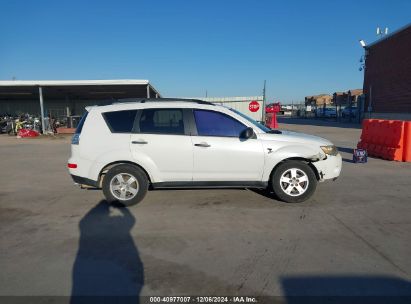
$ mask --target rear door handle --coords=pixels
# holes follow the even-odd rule
[[[130,143],[135,144],[148,144],[148,142],[143,140],[139,140],[137,141],[133,141]]]
[[[194,144],[194,146],[203,147],[208,147],[212,146],[207,143],[203,142],[203,143]]]

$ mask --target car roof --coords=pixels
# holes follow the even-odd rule
[[[101,112],[114,111],[134,109],[155,108],[171,108],[175,107],[180,108],[197,108],[204,109],[221,108],[225,109],[225,107],[205,101],[194,99],[184,99],[164,98],[159,99],[125,99],[112,101],[105,105],[91,106],[86,108],[88,112],[91,110]]]
[[[153,108],[184,108],[193,109],[215,110],[235,117],[243,123],[248,126],[250,126],[251,122],[245,118],[231,110],[231,108],[221,105],[194,99],[171,99],[166,99],[158,100],[154,99],[146,100],[134,100],[130,101],[126,100],[112,102],[111,104],[97,106],[85,107],[88,112],[92,111],[95,113],[101,113],[113,111],[131,110],[135,110]],[[254,130],[258,132],[258,133],[263,132],[258,126],[253,126]]]
[[[115,103],[124,103],[128,102],[133,103],[138,103],[157,102],[189,102],[201,104],[207,104],[212,105],[213,103],[199,99],[187,98],[125,98],[123,99],[117,99],[117,101],[112,102]]]

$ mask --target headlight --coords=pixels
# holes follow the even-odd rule
[[[321,148],[325,154],[330,155],[334,155],[334,156],[338,154],[338,150],[335,145],[330,145],[326,146],[321,146]]]

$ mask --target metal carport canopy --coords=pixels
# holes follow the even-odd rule
[[[116,99],[134,97],[143,97],[152,98],[161,97],[160,93],[152,86],[148,80],[124,79],[119,80],[22,80],[0,81],[0,101],[5,100],[9,101],[27,99],[28,96],[38,96],[39,100],[43,131],[44,132],[44,111],[43,98],[49,98],[65,95],[72,95],[78,98],[91,99],[107,99],[114,98]]]

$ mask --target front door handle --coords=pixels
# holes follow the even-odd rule
[[[148,144],[148,142],[143,140],[139,140],[137,141],[133,141],[130,143],[135,144]]]
[[[208,147],[212,146],[207,143],[203,142],[202,143],[194,144],[194,146],[203,147]]]

